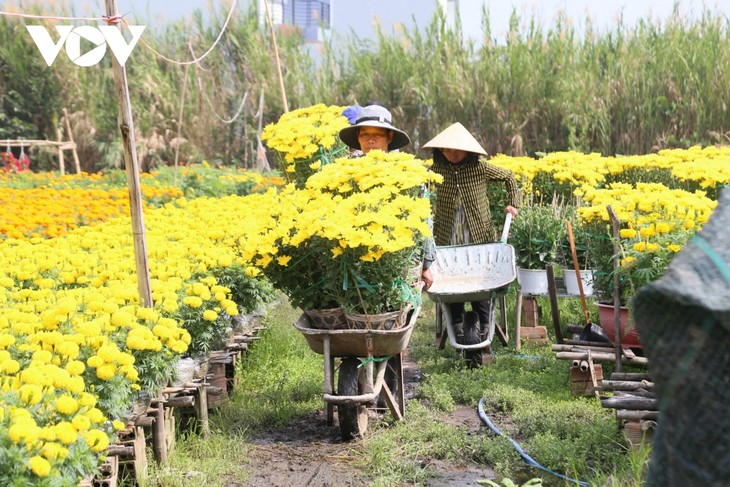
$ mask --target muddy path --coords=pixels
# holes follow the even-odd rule
[[[359,442],[342,442],[336,418],[334,426],[326,423],[326,415],[324,408],[292,423],[283,428],[263,432],[251,441],[252,452],[249,467],[254,474],[244,487],[330,487],[367,486],[372,483],[364,473]],[[494,472],[488,467],[480,465],[456,465],[441,461],[429,463],[428,467],[439,472],[438,476],[421,485],[435,487],[478,486],[477,480],[494,478]],[[473,408],[461,408],[442,418],[446,423],[465,428],[476,434],[482,426]],[[405,356],[404,361],[404,378],[406,401],[416,401],[421,374],[416,364]],[[378,413],[372,413],[371,421],[378,421]]]

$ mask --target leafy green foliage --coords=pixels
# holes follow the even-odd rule
[[[523,207],[518,216],[513,222],[511,227],[509,243],[515,247],[518,267],[525,269],[544,269],[547,264],[555,262],[557,258],[559,245],[566,233],[565,216],[565,207],[555,202],[551,205],[532,205]]]

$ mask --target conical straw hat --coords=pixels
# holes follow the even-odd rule
[[[425,144],[424,143],[423,148],[453,149],[480,154],[487,156],[486,152],[477,141],[461,123],[457,122],[447,128]]]

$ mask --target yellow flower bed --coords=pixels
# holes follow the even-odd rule
[[[579,196],[584,189],[596,188],[612,182],[623,182],[635,184],[639,182],[661,182],[669,187],[688,190],[701,189],[713,190],[713,197],[721,187],[730,181],[730,147],[709,146],[704,148],[694,147],[687,149],[666,149],[654,154],[627,156],[604,157],[599,154],[584,154],[572,151],[549,153],[537,159],[526,157],[495,156],[491,162],[499,166],[513,171],[527,194],[550,197],[554,190],[568,197],[577,189]]]
[[[247,198],[231,197],[221,199],[181,200],[162,209],[152,210],[146,216],[154,309],[139,306],[130,220],[124,217],[92,227],[81,227],[60,238],[0,241],[0,473],[0,480],[47,475],[73,479],[79,471],[93,472],[99,454],[108,444],[111,431],[108,420],[118,418],[129,407],[130,395],[136,386],[160,368],[169,372],[176,355],[186,351],[191,338],[174,316],[196,317],[201,322],[215,322],[223,315],[236,315],[236,304],[230,298],[230,290],[208,275],[213,269],[235,264],[234,244],[251,212]]]
[[[58,237],[75,228],[86,225],[91,225],[130,213],[128,191],[124,189],[89,189],[79,188],[57,189],[44,188],[22,189],[0,188],[0,207],[4,208],[0,216],[0,239],[7,238]],[[159,199],[170,200],[183,194],[178,188],[143,187],[142,192],[144,200]]]

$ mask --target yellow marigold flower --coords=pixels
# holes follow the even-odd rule
[[[218,315],[215,311],[211,310],[206,310],[203,314],[203,319],[207,321],[212,322],[216,321],[218,319]]]
[[[97,397],[92,394],[85,392],[80,395],[79,400],[78,399],[79,403],[82,407],[93,407],[95,406],[97,402]]]
[[[56,439],[56,435],[53,429],[49,427],[45,427],[40,429],[39,438],[43,440],[48,442],[57,440]]]
[[[131,350],[144,350],[147,348],[146,341],[142,337],[135,335],[128,335],[125,342],[127,347]]]
[[[65,458],[68,452],[65,448],[56,443],[49,442],[44,444],[40,451],[40,455],[49,460],[54,460],[60,458]]]
[[[78,431],[84,431],[88,430],[91,426],[91,422],[89,418],[83,414],[75,415],[72,420],[72,424],[74,428]]]
[[[621,229],[620,232],[620,238],[631,239],[635,237],[636,237],[637,231],[633,229]]]
[[[120,368],[120,372],[124,374],[127,379],[132,382],[136,382],[139,378],[139,373],[134,366],[130,365],[125,365]]]
[[[135,363],[135,357],[132,355],[128,353],[124,352],[121,352],[117,358],[117,363],[121,365],[131,365]]]
[[[98,453],[104,450],[108,447],[109,443],[109,439],[107,435],[103,431],[99,430],[90,430],[84,437],[87,444],[91,449],[93,451]]]
[[[45,350],[40,350],[33,353],[32,359],[39,362],[44,363],[50,363],[54,355],[50,352]]]
[[[117,345],[106,345],[101,347],[97,351],[97,355],[106,363],[112,363],[116,362],[120,352],[116,346]]]
[[[107,420],[104,415],[99,409],[94,407],[89,410],[84,414],[95,424],[100,424]]]
[[[167,327],[158,324],[154,326],[152,330],[154,334],[158,337],[162,339],[168,338],[171,335],[172,331]]]
[[[170,349],[179,354],[181,354],[187,351],[188,347],[188,345],[184,342],[179,340],[175,340],[169,347]]]
[[[281,257],[277,257],[277,263],[281,266],[287,266],[290,260],[291,260],[291,256],[279,256]]]
[[[244,272],[247,277],[255,277],[261,274],[261,270],[255,267],[249,266],[250,267],[246,267]]]
[[[72,360],[67,363],[65,368],[70,374],[76,376],[80,375],[84,372],[86,367],[83,362],[76,360]]]
[[[126,426],[124,422],[119,420],[114,420],[112,423],[114,430],[119,431],[124,430]]]
[[[130,313],[122,311],[118,311],[111,314],[111,324],[118,327],[127,327],[132,325],[136,320],[135,316]]]
[[[71,423],[67,421],[63,421],[56,424],[53,428],[56,434],[58,441],[65,445],[69,445],[75,442],[78,437],[78,433]]]
[[[79,346],[74,342],[66,340],[58,344],[56,348],[56,352],[64,357],[70,359],[74,359],[78,357],[79,353]]]
[[[14,344],[16,340],[14,336],[6,333],[0,333],[0,349],[4,349],[9,347],[13,345]]]
[[[680,251],[681,250],[681,246],[676,244],[669,244],[668,246],[667,244],[667,249],[675,253]]]
[[[20,369],[20,363],[15,360],[11,359],[3,362],[1,368],[0,366],[0,371],[10,375],[16,374]]]
[[[203,305],[203,300],[198,296],[186,296],[183,300],[183,304],[184,304],[191,307],[196,309]]]
[[[98,368],[104,364],[104,360],[100,357],[98,355],[94,355],[88,358],[86,364],[90,367],[94,368]]]
[[[72,393],[78,394],[82,393],[85,389],[85,385],[84,380],[82,376],[73,376],[68,378],[65,384],[64,388],[68,391]]]
[[[56,399],[56,410],[62,414],[69,415],[73,414],[77,411],[79,406],[77,400],[69,395],[63,395]]]
[[[51,464],[44,458],[40,456],[32,456],[28,461],[28,467],[36,476],[41,477],[47,477],[51,470]]]
[[[18,391],[21,401],[31,406],[38,404],[41,400],[43,396],[42,390],[40,386],[35,384],[23,384]]]
[[[99,379],[104,380],[108,380],[112,378],[116,373],[116,366],[113,364],[104,364],[96,369],[96,375]]]
[[[652,224],[639,230],[640,235],[644,238],[650,238],[656,235],[656,233],[655,226]]]

